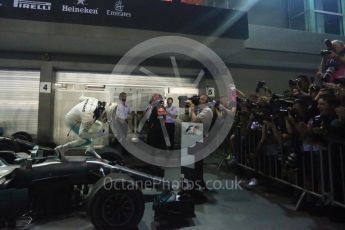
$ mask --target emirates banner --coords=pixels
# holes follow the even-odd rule
[[[131,28],[149,30],[177,33],[244,39],[248,39],[248,22],[246,13],[234,10],[209,7],[197,5],[181,4],[171,3],[158,0],[0,0],[0,18],[12,18],[17,19],[80,24]]]

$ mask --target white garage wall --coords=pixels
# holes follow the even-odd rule
[[[4,127],[4,135],[9,136],[18,131],[25,131],[32,135],[37,135],[38,119],[39,86],[40,75],[40,71],[34,71],[0,70],[0,127]]]

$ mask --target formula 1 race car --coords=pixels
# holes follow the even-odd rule
[[[5,142],[10,146],[19,146],[25,152],[19,152],[7,150],[0,151],[0,222],[10,227],[15,227],[17,218],[22,218],[25,214],[37,218],[48,215],[54,215],[72,210],[74,206],[84,203],[88,214],[94,226],[99,230],[118,229],[128,229],[135,228],[141,220],[144,212],[145,203],[142,191],[136,181],[149,181],[156,185],[160,185],[167,188],[171,185],[162,178],[157,177],[121,166],[116,160],[111,161],[91,156],[85,156],[73,157],[63,160],[58,157],[54,149],[36,146],[24,141],[8,138],[0,138],[0,142]]]

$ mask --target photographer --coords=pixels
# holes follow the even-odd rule
[[[335,89],[333,90],[335,90],[335,94],[340,104],[340,105],[345,106],[345,82],[341,82],[340,84],[336,85]],[[345,80],[345,78],[338,78],[338,82],[340,80]]]
[[[288,123],[292,126],[293,131],[292,135],[293,134],[297,135],[297,138],[301,140],[303,139],[304,129],[305,126],[308,122],[312,115],[309,109],[308,110],[309,105],[308,101],[304,98],[300,98],[300,99],[295,100],[293,105],[290,111],[289,112],[287,119]]]
[[[192,122],[201,123],[203,124],[203,132],[204,137],[207,137],[208,136],[208,132],[211,126],[213,116],[213,112],[211,108],[209,108],[207,104],[208,102],[208,96],[206,95],[201,95],[199,99],[199,104],[196,109],[196,107],[192,102],[191,107],[191,120]]]
[[[324,82],[328,82],[333,83],[338,78],[345,75],[345,46],[343,41],[337,40],[329,41],[331,40],[325,40],[325,43],[328,49],[326,50],[322,50],[321,52],[322,58],[321,62],[317,76]]]
[[[213,116],[213,112],[211,108],[208,105],[208,103],[209,99],[207,95],[201,95],[198,102],[188,103],[190,104],[191,112],[191,122],[200,123],[204,124],[203,125],[203,134],[204,138],[207,138],[209,130],[211,126]],[[206,185],[203,178],[203,160],[201,160],[195,163],[195,169],[194,174],[196,181],[200,182],[199,186],[200,185],[202,189],[206,189]],[[194,105],[197,104],[199,105]]]
[[[296,97],[307,95],[308,95],[308,93],[310,85],[310,81],[308,77],[309,76],[303,75],[299,75],[295,80],[291,80],[289,81],[289,85],[292,90],[292,95]]]
[[[233,134],[233,129],[229,123],[229,120],[234,120],[235,114],[235,108],[231,108],[231,104],[228,97],[222,96],[216,103],[213,110],[212,129],[214,129],[218,130],[225,126],[229,126],[230,131],[228,133],[227,137],[223,140],[220,139],[222,138],[217,138],[218,142],[219,140],[219,145],[218,149],[223,151],[226,154],[230,155],[232,154],[229,154],[230,148],[234,151],[235,147],[234,139],[235,137]],[[235,160],[235,154],[233,151],[233,156]]]
[[[314,145],[320,145],[324,139],[325,136],[331,134],[337,134],[333,132],[335,131],[334,126],[332,126],[333,122],[337,119],[336,109],[338,105],[338,101],[334,94],[322,93],[317,99],[317,107],[320,113],[321,114],[314,117],[309,120],[308,125],[305,124],[301,127],[303,131],[304,136],[310,138],[309,143],[313,143],[314,147],[312,149],[319,149],[321,148]],[[305,148],[305,152],[310,150]]]
[[[315,116],[309,120],[308,124],[301,123],[301,129],[303,133],[303,147],[301,157],[305,163],[303,167],[305,176],[304,185],[305,187],[314,191],[321,191],[320,183],[319,179],[321,174],[320,167],[321,169],[321,157],[320,152],[325,143],[327,137],[334,135],[338,136],[340,134],[336,130],[334,126],[332,125],[337,118],[335,110],[338,104],[338,102],[334,94],[328,93],[322,93],[318,97],[317,103],[317,107],[320,113],[319,115]],[[310,183],[313,179],[314,183]]]
[[[257,95],[264,96],[268,96],[272,94],[272,92],[270,88],[268,87],[266,82],[264,81],[260,81],[257,83],[256,90],[255,90]]]
[[[235,130],[233,130],[233,133],[230,138],[231,143],[233,147],[234,153],[235,151],[234,156],[235,155],[241,151],[241,148],[244,151],[248,149],[248,147],[245,143],[245,141],[250,132],[254,116],[251,109],[252,104],[249,102],[242,101],[238,100],[237,104],[238,108],[236,113],[234,126]],[[239,142],[240,144],[238,147],[234,142]],[[235,129],[239,128],[239,130]]]
[[[340,138],[344,139],[345,133],[345,108],[344,106],[340,106],[335,109],[335,110],[337,117],[337,119],[333,121],[331,125],[336,133],[338,133]]]

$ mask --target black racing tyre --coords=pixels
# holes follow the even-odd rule
[[[29,134],[25,132],[21,131],[19,132],[17,132],[12,135],[13,138],[18,139],[29,142],[32,142],[33,140],[32,136]]]
[[[122,165],[122,166],[125,165],[124,162],[123,157],[119,154],[116,152],[102,152],[104,153],[100,153],[101,158],[107,160],[115,164]]]
[[[0,158],[4,160],[7,164],[14,164],[14,162],[16,158],[15,153],[12,151],[2,151],[1,149],[0,154]]]
[[[133,180],[129,177],[125,175],[115,174],[111,174],[99,180],[94,187],[88,201],[88,213],[94,226],[99,230],[123,230],[136,228],[141,220],[145,209],[145,204],[143,195],[141,191],[133,186]],[[129,189],[122,189],[127,188]]]
[[[13,141],[8,139],[1,139],[0,142],[0,151],[15,151],[16,149],[16,147]]]

